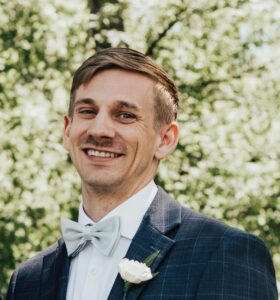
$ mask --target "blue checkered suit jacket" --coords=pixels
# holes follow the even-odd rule
[[[270,255],[263,242],[253,235],[234,229],[226,225],[185,208],[168,196],[160,187],[157,195],[147,212],[131,244],[126,256],[131,259],[142,261],[152,253],[159,249],[160,253],[151,266],[153,272],[160,272],[157,276],[150,281],[133,287],[128,294],[128,300],[143,299],[151,299],[226,300],[277,300],[277,294],[275,274]],[[21,264],[12,276],[7,297],[8,300],[49,300],[54,299],[64,300],[66,296],[70,260],[67,256],[64,242],[61,240],[35,257]],[[108,299],[113,300],[122,300],[123,280],[118,276],[115,281]]]

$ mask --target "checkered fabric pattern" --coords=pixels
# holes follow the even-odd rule
[[[157,195],[146,214],[133,240],[126,257],[141,261],[159,249],[160,253],[151,266],[153,272],[159,272],[157,276],[149,281],[131,288],[127,300],[146,299],[158,299],[217,300],[278,300],[277,293],[275,274],[270,255],[263,242],[255,236],[230,227],[226,225],[185,208],[168,196],[160,187]],[[23,263],[15,272],[11,280],[7,300],[45,300],[56,299],[65,300],[66,294],[70,261],[67,257],[64,243],[61,239],[58,243],[29,261]],[[121,300],[123,293],[123,280],[118,276],[110,293],[109,300]]]

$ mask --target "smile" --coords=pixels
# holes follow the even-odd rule
[[[89,149],[87,149],[86,151],[85,149],[85,153],[89,156],[91,157],[108,158],[116,158],[121,156],[121,154],[114,153],[105,151],[101,151]]]

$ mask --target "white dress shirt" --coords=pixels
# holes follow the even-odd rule
[[[157,188],[153,180],[148,185],[121,204],[101,219],[103,220],[112,216],[120,216],[121,220],[121,237],[113,252],[110,256],[105,256],[96,249],[91,243],[75,257],[71,260],[66,300],[104,300],[108,298],[111,289],[118,273],[117,266],[121,259],[125,256],[133,238],[140,225],[145,213],[149,207],[157,192]],[[83,225],[91,224],[95,224],[86,214],[81,203],[79,210],[79,217],[78,222]]]

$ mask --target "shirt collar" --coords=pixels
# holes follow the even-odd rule
[[[102,220],[106,219],[112,216],[120,216],[121,220],[121,236],[126,237],[124,238],[132,239],[137,231],[144,216],[149,207],[153,200],[157,192],[157,187],[152,179],[144,188],[143,188],[135,194],[122,203],[102,218]],[[87,216],[85,212],[81,202],[79,209],[79,215],[78,222],[83,225],[90,224],[95,224],[95,222]]]

